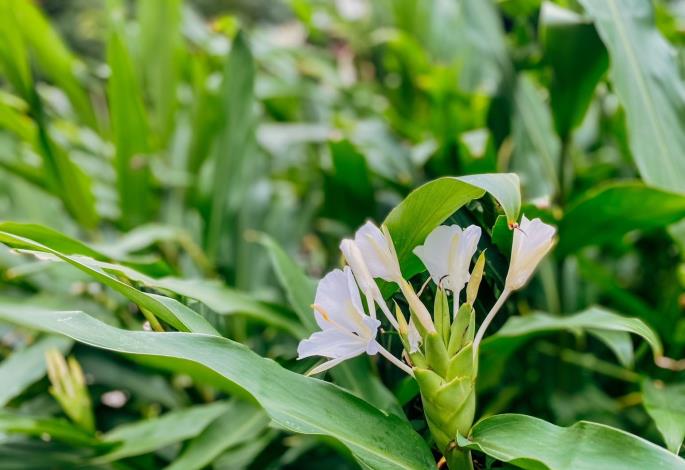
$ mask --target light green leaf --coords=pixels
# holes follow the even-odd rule
[[[683,442],[685,438],[685,384],[666,384],[647,380],[642,383],[643,402],[645,408],[656,424],[657,428],[661,433],[668,447],[673,453],[678,454]]]
[[[45,352],[55,348],[65,355],[71,347],[72,341],[62,337],[49,336],[40,339],[30,346],[13,353],[0,364],[0,384],[4,384],[0,388],[0,408],[4,407],[9,401],[20,394],[30,385],[44,377],[46,372]]]
[[[111,462],[128,457],[148,453],[177,442],[183,441],[196,436],[202,432],[210,423],[218,418],[230,408],[229,404],[225,402],[217,402],[205,405],[197,405],[179,410],[169,412],[159,417],[121,425],[103,435],[102,440],[107,443],[118,444],[112,451],[98,457],[95,461],[100,462]]]
[[[53,249],[69,255],[74,254],[82,255],[94,258],[100,260],[104,260],[105,256],[82,242],[44,225],[8,221],[0,222],[0,230],[49,246]]]
[[[135,68],[123,35],[123,26],[118,25],[114,20],[107,44],[107,58],[111,73],[108,83],[107,89],[115,150],[115,166],[122,225],[132,227],[148,221],[147,217],[150,212],[150,202],[154,200],[150,194],[150,134],[141,91]]]
[[[174,300],[142,292],[106,272],[103,267],[128,273],[136,273],[141,277],[147,277],[130,268],[102,262],[83,256],[76,256],[66,255],[45,245],[33,241],[28,238],[15,235],[7,230],[12,230],[12,226],[4,226],[0,231],[0,241],[12,247],[37,251],[51,254],[82,271],[128,298],[142,309],[146,309],[175,328],[182,331],[193,331],[217,335],[216,330],[197,313]],[[62,238],[57,238],[57,243],[61,242]],[[48,236],[45,241],[50,241]]]
[[[180,31],[182,2],[178,0],[168,0],[160,2],[137,2],[137,9],[139,24],[139,47],[138,62],[147,95],[151,98],[152,104],[151,121],[161,143],[165,143],[173,127],[176,104],[176,88],[178,83],[180,64],[180,51],[182,45]]]
[[[41,73],[45,75],[63,90],[68,97],[74,109],[83,122],[92,127],[96,126],[96,119],[92,108],[88,91],[81,79],[85,74],[85,67],[69,49],[48,19],[33,2],[12,2],[16,12],[17,20],[14,27],[20,30]]]
[[[632,230],[648,230],[667,226],[685,218],[685,194],[678,194],[646,186],[639,182],[620,182],[601,186],[588,192],[569,207],[559,225],[559,243],[557,248],[559,253],[569,253],[586,246],[614,241]]]
[[[594,21],[601,37],[609,52],[610,62],[610,76],[615,90],[621,103],[625,109],[630,147],[641,176],[649,184],[671,191],[685,192],[685,159],[682,154],[685,147],[685,87],[680,75],[676,51],[665,39],[655,26],[652,2],[641,0],[607,0],[603,1],[579,0]]]
[[[234,199],[244,194],[244,168],[250,142],[254,137],[254,121],[253,114],[255,67],[254,60],[244,35],[241,31],[234,39],[224,72],[223,93],[223,105],[226,109],[225,121],[215,154],[214,172],[210,215],[207,224],[207,251],[210,257],[215,257],[219,252],[219,244],[224,224],[227,208],[237,204]]]
[[[263,410],[250,404],[236,400],[230,403],[230,407],[219,417],[206,427],[204,431],[195,437],[166,470],[199,470],[205,467],[229,449],[252,441],[267,429],[269,422],[269,418]]]
[[[511,162],[511,169],[521,176],[521,183],[527,198],[535,198],[552,196],[557,192],[559,183],[558,170],[561,145],[553,127],[552,117],[548,106],[540,95],[533,82],[527,75],[520,75],[517,80],[516,88],[514,94],[514,112],[512,116],[512,134],[514,146]]]
[[[106,448],[108,445],[103,443],[81,428],[63,419],[40,417],[35,417],[27,415],[22,415],[4,411],[0,411],[0,432],[10,434],[21,434],[38,437],[43,436],[48,436],[52,439],[78,446],[90,446],[95,447],[102,446]]]
[[[1,2],[0,7],[0,60],[1,70],[16,92],[26,101],[30,101],[30,95],[33,88],[33,82],[26,43],[20,29],[16,26],[19,22],[18,9],[21,9],[21,5],[14,2]]]
[[[426,444],[407,422],[394,415],[387,415],[367,403],[331,384],[286,370],[273,361],[260,357],[243,345],[224,338],[186,333],[157,333],[121,330],[104,324],[81,312],[42,311],[19,305],[1,305],[0,318],[25,326],[65,335],[91,346],[156,360],[158,366],[190,374],[199,373],[209,374],[225,388],[241,387],[258,401],[277,425],[296,433],[325,435],[337,440],[346,446],[364,467],[376,469],[430,470],[434,468],[435,462]]]
[[[300,337],[304,331],[300,324],[293,318],[291,314],[267,303],[261,302],[243,292],[231,288],[216,280],[194,279],[184,279],[172,277],[166,277],[158,279],[151,278],[135,271],[116,266],[117,270],[131,279],[153,288],[165,290],[200,302],[219,315],[244,315],[288,332],[296,337]]]
[[[685,470],[685,461],[656,445],[641,438],[621,430],[600,424],[582,421],[568,427],[560,427],[531,416],[512,414],[504,414],[490,417],[478,422],[472,430],[468,440],[460,437],[457,444],[483,452],[492,457],[524,469],[535,470],[624,470],[628,468],[658,470]]]
[[[77,256],[67,255],[51,247],[52,243],[63,248],[78,252],[90,249],[69,238],[51,230],[44,230],[44,227],[11,223],[0,225],[0,242],[19,248],[49,253],[79,269],[95,279],[125,296],[142,308],[146,309],[178,330],[218,335],[216,329],[198,313],[173,299],[158,295],[143,292],[118,278],[121,276],[155,289],[168,291],[200,301],[219,315],[242,314],[290,332],[296,336],[303,334],[300,326],[281,311],[265,303],[257,301],[248,295],[230,288],[215,280],[191,279],[183,279],[171,277],[153,278],[126,266],[96,260],[86,256]],[[14,230],[42,239],[46,244],[38,243],[26,237],[14,235]]]
[[[517,221],[520,210],[521,201],[518,176],[512,173],[507,174],[486,174],[457,177],[442,177],[427,183],[414,190],[398,205],[389,213],[384,222],[392,236],[403,273],[408,278],[421,271],[423,265],[411,251],[422,243],[430,232],[465,204],[484,195],[487,190],[501,205],[509,221]]]

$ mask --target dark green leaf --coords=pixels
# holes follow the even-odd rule
[[[685,218],[685,196],[646,186],[638,182],[622,182],[605,185],[589,192],[570,206],[559,224],[559,240],[558,251],[563,254],[575,251],[585,246],[616,241],[631,230],[648,230],[667,226]]]

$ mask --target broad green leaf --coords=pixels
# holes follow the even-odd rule
[[[49,227],[37,224],[21,223],[9,221],[4,221],[0,223],[0,230],[49,246],[53,249],[69,255],[75,254],[91,257],[100,260],[105,260],[106,258],[103,254],[93,249],[84,243]]]
[[[592,190],[570,205],[559,225],[559,242],[557,250],[561,253],[569,253],[586,246],[614,241],[633,230],[648,230],[666,226],[685,219],[685,194],[678,194],[647,186],[639,182],[622,182],[608,184]]]
[[[640,319],[621,316],[599,307],[593,307],[589,309],[573,315],[561,317],[538,312],[529,315],[510,318],[500,330],[484,340],[481,347],[478,385],[480,389],[486,390],[498,385],[498,381],[511,355],[535,337],[543,334],[566,331],[576,334],[587,333],[596,337],[611,349],[624,366],[631,366],[634,358],[633,346],[629,337],[631,333],[641,337],[651,346],[655,359],[663,355],[663,348],[657,335]],[[620,371],[620,373],[630,373],[630,371]]]
[[[557,192],[559,180],[558,170],[561,145],[554,129],[550,110],[532,81],[527,75],[519,75],[513,97],[514,111],[512,117],[512,136],[514,145],[510,168],[521,176],[521,183],[527,198],[536,198],[553,196]]]
[[[45,227],[12,223],[0,226],[0,242],[16,247],[49,253],[79,269],[95,279],[122,294],[142,308],[146,309],[178,330],[218,335],[216,329],[199,314],[176,300],[158,295],[143,292],[118,278],[121,276],[155,289],[169,291],[179,295],[200,301],[218,315],[241,314],[280,328],[297,336],[302,335],[302,328],[279,310],[265,303],[257,301],[248,295],[230,288],[215,280],[185,279],[169,277],[153,278],[129,267],[97,260],[84,256],[67,255],[50,247],[54,243],[62,248],[81,253],[90,249],[69,238],[51,230],[44,230]],[[26,237],[14,235],[14,229],[20,233],[40,237],[46,244],[38,243]]]
[[[468,439],[458,438],[458,445],[483,452],[498,460],[509,463],[517,467],[530,470],[624,470],[628,468],[658,470],[678,470],[685,469],[685,461],[653,443],[621,430],[600,424],[582,421],[568,427],[560,427],[531,416],[512,414],[504,414],[490,417],[478,422],[473,428]]]
[[[12,247],[38,251],[51,254],[82,271],[128,298],[142,309],[146,309],[175,328],[182,331],[192,331],[210,334],[218,334],[212,326],[197,313],[174,300],[155,295],[142,292],[106,272],[102,267],[134,273],[133,269],[97,261],[87,257],[66,255],[45,245],[33,241],[28,238],[15,235],[6,230],[11,230],[12,226],[5,226],[0,231],[0,241]],[[62,238],[57,238],[58,242],[62,242]],[[144,275],[138,273],[142,278]]]
[[[544,52],[544,61],[552,67],[553,75],[550,91],[551,105],[556,129],[562,139],[568,137],[571,131],[580,124],[591,102],[595,88],[608,66],[607,52],[591,22],[572,11],[561,7],[549,1],[545,1],[540,9],[539,32]]]
[[[71,347],[72,341],[62,337],[49,336],[40,339],[33,344],[20,350],[14,352],[0,364],[0,383],[4,385],[0,389],[0,408],[4,407],[8,402],[20,394],[30,385],[44,377],[46,372],[45,352],[51,349],[57,349],[64,355]]]
[[[206,427],[204,431],[195,437],[166,470],[199,470],[205,467],[226,451],[231,448],[250,442],[255,439],[266,430],[269,423],[269,418],[261,409],[245,402],[234,400],[226,411]]]
[[[227,388],[238,386],[254,397],[277,425],[296,433],[325,435],[339,441],[349,449],[362,466],[375,469],[399,469],[414,470],[434,468],[435,462],[427,446],[406,421],[394,415],[387,415],[367,403],[331,384],[286,370],[275,362],[261,357],[240,344],[224,338],[186,333],[157,333],[121,330],[104,324],[81,312],[42,311],[17,305],[2,305],[0,309],[0,318],[28,327],[65,335],[91,346],[126,354],[138,355],[155,361],[161,367],[190,374],[203,372],[212,376]]]
[[[107,59],[111,72],[107,87],[107,91],[115,150],[115,166],[122,225],[129,228],[148,221],[152,198],[150,192],[151,177],[149,153],[151,149],[149,128],[143,102],[139,80],[123,35],[122,26],[113,21],[107,44]]]
[[[509,338],[529,338],[538,334],[558,331],[583,332],[600,332],[599,338],[603,340],[609,339],[609,346],[614,350],[616,337],[611,338],[600,334],[604,332],[610,332],[631,333],[641,337],[651,346],[654,356],[659,357],[663,355],[663,348],[661,342],[655,333],[641,319],[625,317],[599,307],[593,307],[589,309],[573,315],[560,317],[539,312],[523,316],[511,317],[499,331],[483,343],[484,351],[496,351],[499,342],[507,342]],[[625,354],[621,357],[626,358]]]
[[[273,239],[267,236],[262,236],[261,241],[268,250],[278,278],[287,295],[289,301],[305,328],[303,333],[311,333],[319,329],[314,318],[313,312],[310,306],[314,301],[316,285]],[[336,383],[352,393],[385,411],[389,411],[403,417],[403,412],[395,397],[371,370],[368,357],[359,357],[343,362],[330,371]]]
[[[657,428],[661,433],[667,446],[673,453],[678,454],[685,438],[685,384],[666,384],[647,380],[642,383],[643,403],[645,408],[656,424]]]
[[[414,190],[397,206],[389,213],[384,222],[391,234],[404,275],[408,278],[421,271],[422,264],[412,252],[414,248],[422,243],[430,232],[465,204],[484,195],[487,190],[501,205],[510,222],[518,220],[521,202],[518,176],[512,173],[507,174],[486,174],[457,177],[443,177],[427,183]]]
[[[244,315],[281,329],[288,332],[297,337],[303,333],[302,327],[287,313],[269,304],[256,300],[248,294],[231,288],[216,280],[192,279],[185,279],[169,277],[154,279],[129,269],[124,270],[116,265],[117,270],[131,279],[141,283],[145,286],[168,291],[200,302],[209,308],[214,313],[220,315]]]
[[[610,62],[610,76],[616,93],[625,110],[630,148],[641,175],[647,183],[670,191],[685,192],[685,159],[682,154],[685,147],[685,87],[680,74],[676,52],[655,27],[652,2],[640,0],[607,0],[603,1],[579,0],[593,21],[609,52]]]
[[[121,425],[104,434],[101,439],[106,443],[118,444],[113,450],[97,458],[96,462],[111,462],[124,458],[148,453],[169,445],[195,437],[203,431],[207,426],[226,412],[229,408],[229,404],[225,402],[217,402],[205,405],[197,405],[179,410],[169,412],[159,417]]]
[[[227,209],[238,202],[233,199],[239,198],[244,191],[244,169],[250,143],[254,133],[254,121],[253,117],[255,66],[253,57],[244,34],[240,31],[233,41],[224,72],[223,93],[223,105],[226,109],[225,121],[215,154],[213,183],[210,214],[207,224],[207,251],[212,258],[219,254],[219,246]]]

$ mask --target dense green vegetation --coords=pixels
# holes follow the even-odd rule
[[[685,83],[683,73],[685,8],[676,0],[294,0],[247,2],[173,0],[45,1],[0,1],[0,469],[95,468],[128,469],[429,468],[622,469],[685,469],[685,220]],[[361,317],[371,325],[371,305],[378,305],[379,330],[371,329],[357,356],[310,377],[325,362],[318,357],[297,358],[340,303],[315,300],[318,279],[349,262],[362,296]],[[474,226],[480,235],[466,259],[464,287],[456,286],[456,270],[438,277],[415,247],[429,247],[432,232],[441,225]],[[385,230],[376,232],[395,260],[399,276],[361,275],[379,251],[365,250],[358,264],[348,246],[339,246],[369,220]],[[512,287],[518,247],[546,229],[530,281]],[[467,251],[456,237],[443,259]],[[492,311],[490,328],[476,332]],[[341,293],[354,301],[356,289]]]

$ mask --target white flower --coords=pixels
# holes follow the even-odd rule
[[[550,250],[554,244],[554,238],[556,231],[555,227],[544,223],[538,218],[529,221],[524,215],[520,224],[514,231],[510,263],[505,284],[505,290],[511,291],[519,289],[525,285],[542,259]]]
[[[431,277],[435,283],[453,292],[457,297],[470,278],[469,269],[471,260],[476,250],[481,234],[480,227],[472,225],[463,230],[457,225],[438,226],[428,235],[423,245],[417,246],[413,251],[421,260],[428,270]]]
[[[344,271],[337,269],[330,272],[319,282],[313,307],[315,311],[315,319],[322,331],[313,333],[309,338],[301,341],[298,347],[298,359],[314,356],[322,356],[330,359],[312,370],[309,374],[315,374],[328,369],[346,360],[364,353],[373,355],[379,352],[380,346],[375,340],[380,322],[364,313],[360,295],[351,270],[346,267]]]
[[[366,222],[355,234],[354,240],[345,239],[340,243],[340,248],[355,277],[360,288],[365,295],[371,316],[375,318],[374,304],[378,304],[390,323],[397,329],[398,326],[396,320],[390,311],[374,279],[379,278],[399,283],[403,280],[398,261],[391,238],[387,231],[383,232],[370,222]]]
[[[393,243],[387,228],[383,227],[383,232],[371,222],[367,222],[355,232],[354,242],[360,252],[367,267],[368,271],[373,278],[380,278],[390,282],[400,283],[403,278],[398,260]]]

